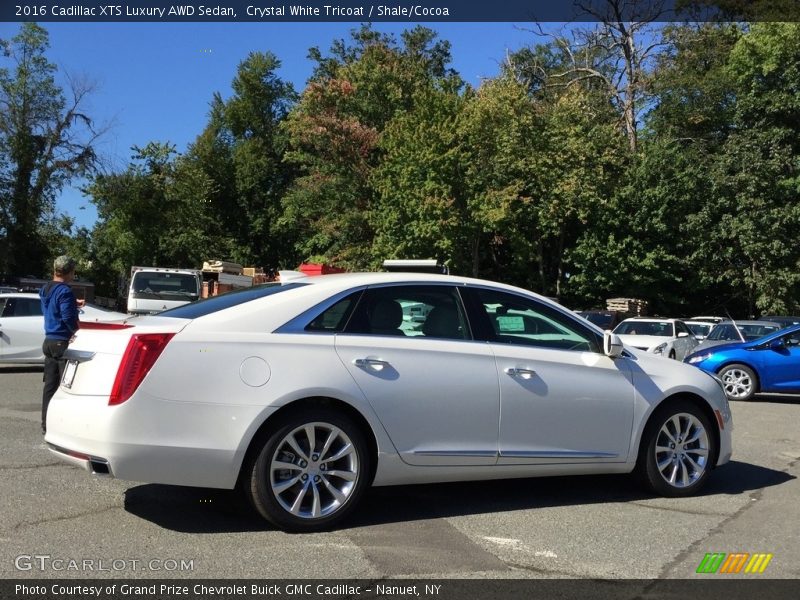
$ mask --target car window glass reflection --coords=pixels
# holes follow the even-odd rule
[[[494,340],[499,342],[568,350],[597,351],[597,346],[594,336],[589,332],[583,330],[550,307],[509,294],[487,290],[478,290],[478,297],[493,329],[495,336]]]
[[[373,288],[366,291],[347,328],[348,333],[368,334],[385,336],[466,340],[471,338],[462,305],[455,289],[443,286],[421,286],[388,286],[384,288]]]

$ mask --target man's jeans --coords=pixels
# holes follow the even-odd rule
[[[46,433],[46,419],[49,402],[59,387],[65,366],[65,362],[62,358],[69,344],[68,340],[45,339],[42,349],[45,358],[43,379],[44,383],[42,402],[42,432]]]

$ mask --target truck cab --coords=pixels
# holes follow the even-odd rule
[[[201,270],[152,267],[140,267],[132,266],[128,295],[127,311],[132,314],[154,314],[192,302],[200,298],[202,275]]]

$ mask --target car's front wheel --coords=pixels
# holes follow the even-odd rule
[[[746,366],[741,364],[733,364],[725,367],[719,371],[718,376],[723,381],[725,392],[729,399],[746,401],[751,399],[757,391],[757,378],[753,370]]]
[[[662,496],[675,497],[692,495],[700,489],[709,475],[716,452],[716,440],[707,417],[696,405],[687,401],[677,401],[658,408],[650,420],[642,440],[637,468],[641,480],[652,491]]]
[[[329,528],[342,519],[354,508],[369,483],[370,458],[364,437],[357,425],[345,415],[326,409],[314,409],[288,416],[267,436],[260,449],[244,472],[244,491],[259,514],[276,526],[286,531],[303,532],[317,531]]]

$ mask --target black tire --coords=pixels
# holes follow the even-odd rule
[[[694,495],[704,485],[715,463],[718,452],[717,440],[708,417],[693,403],[679,399],[657,408],[651,417],[642,437],[636,471],[638,478],[649,491],[665,497],[680,497]]]
[[[332,409],[318,408],[289,415],[262,439],[261,445],[243,469],[242,489],[256,511],[264,518],[279,529],[290,532],[309,532],[327,530],[346,517],[356,506],[369,484],[371,469],[371,458],[363,433],[349,417]],[[314,446],[309,442],[308,431],[312,431]],[[276,459],[282,464],[273,469],[272,464]]]
[[[754,395],[758,392],[759,384],[757,376],[751,368],[742,364],[731,364],[724,367],[718,372],[718,376],[723,382],[725,388],[725,392],[729,400],[736,400],[747,401],[752,399]]]

